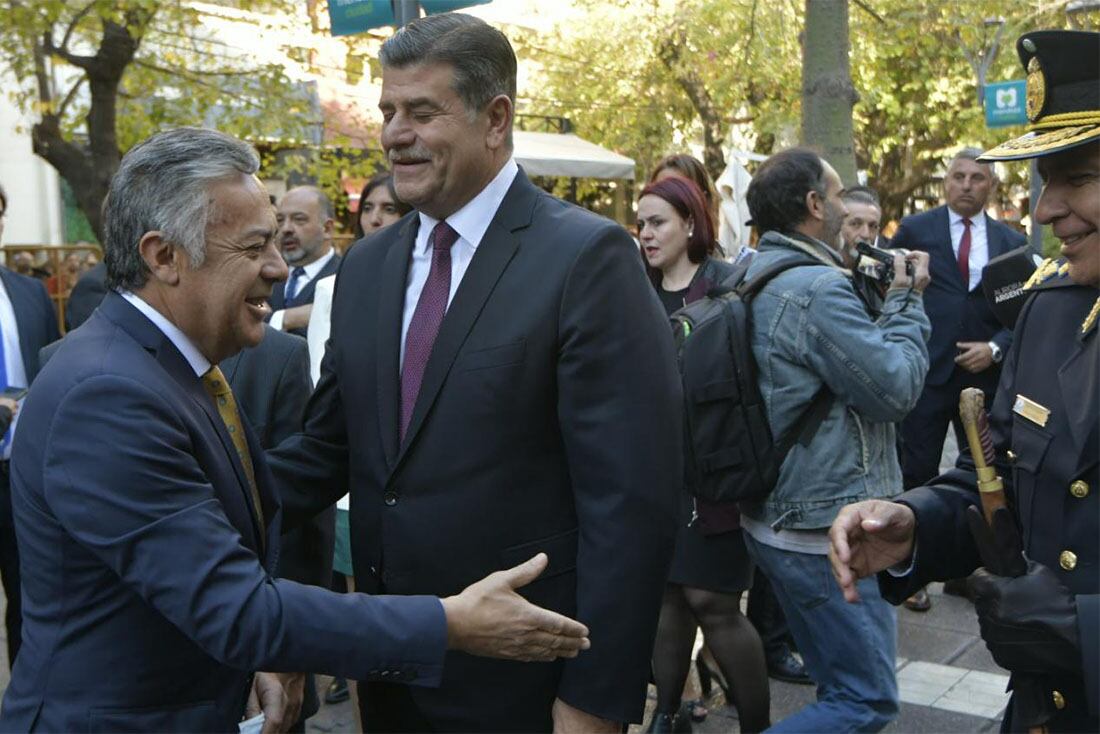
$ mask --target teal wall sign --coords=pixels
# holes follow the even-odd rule
[[[986,85],[984,91],[985,113],[987,127],[998,127],[1027,124],[1028,120],[1025,107],[1026,93],[1026,83],[1023,79],[1003,82],[993,83]]]

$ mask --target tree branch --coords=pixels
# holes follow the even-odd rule
[[[81,76],[72,86],[63,99],[58,108],[56,113],[59,118],[63,118],[66,110],[75,97],[77,92],[86,81],[86,77]]]
[[[879,23],[886,26],[886,20],[881,16],[864,0],[853,0],[858,7],[867,13]]]
[[[76,14],[66,30],[61,43],[60,50],[68,54],[68,46],[72,36],[78,24],[95,6],[95,2],[90,2]]]

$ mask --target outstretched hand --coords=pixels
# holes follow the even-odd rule
[[[587,628],[582,624],[562,615],[533,605],[515,591],[533,581],[546,569],[549,557],[541,553],[524,563],[511,569],[494,573],[468,587],[459,594],[442,600],[447,619],[448,647],[479,656],[525,661],[550,661],[560,658],[572,658],[590,647]]]
[[[829,557],[834,575],[847,601],[855,604],[860,598],[855,584],[859,579],[876,573],[909,559],[912,555],[915,530],[915,517],[913,511],[905,505],[881,500],[869,500],[846,506],[842,509],[829,530]]]

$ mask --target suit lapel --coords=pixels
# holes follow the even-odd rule
[[[404,443],[398,456],[398,464],[413,443],[453,364],[458,352],[485,305],[501,275],[519,247],[519,239],[515,231],[529,224],[538,191],[520,170],[480,243],[445,315],[428,361]]]
[[[405,224],[390,247],[383,263],[381,274],[376,342],[378,355],[376,363],[379,429],[387,462],[391,469],[396,463],[398,452],[398,424],[400,389],[399,364],[405,293],[412,250],[419,227],[419,216],[413,215]]]
[[[518,238],[494,221],[486,231],[445,315],[428,361],[402,450],[402,454],[414,440],[451,367],[456,356],[502,273],[518,247]]]
[[[269,299],[269,304],[273,311],[282,310],[285,306],[285,302],[284,298],[285,290],[285,281],[275,283],[272,290],[272,293]]]
[[[939,228],[943,234],[941,249],[944,262],[952,273],[949,281],[964,292],[969,292],[969,284],[963,281],[962,276],[952,241],[951,224],[948,206],[944,205],[941,209],[941,222]]]
[[[150,321],[122,297],[114,293],[108,293],[101,308],[108,317],[123,328],[140,344],[152,353],[156,361],[204,413],[222,445],[238,480],[240,496],[247,507],[251,523],[253,548],[260,548],[260,530],[257,526],[247,477],[239,456],[223,421],[217,412],[209,395],[187,361],[171,341]]]

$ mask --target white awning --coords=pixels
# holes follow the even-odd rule
[[[610,151],[575,135],[524,131],[516,130],[513,134],[515,158],[528,175],[608,179],[633,179],[635,175],[635,164],[632,159]]]

